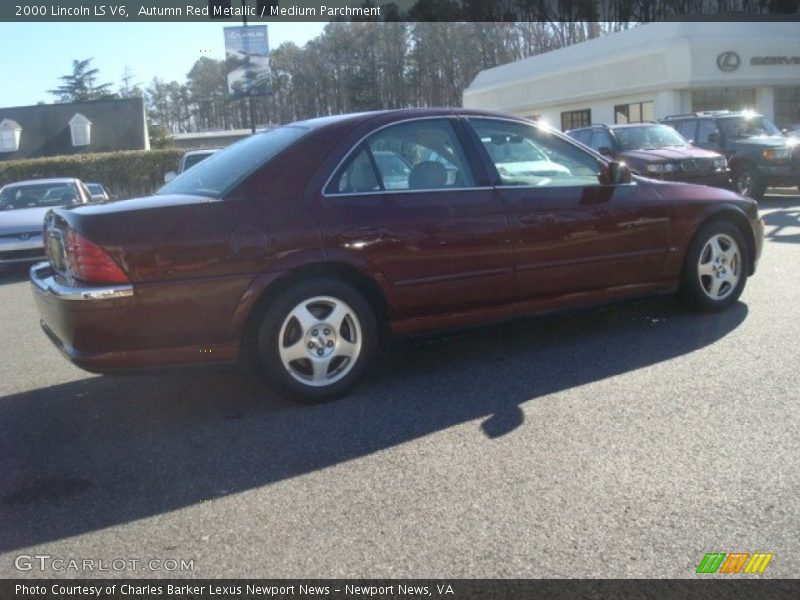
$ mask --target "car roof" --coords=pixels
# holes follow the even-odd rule
[[[10,183],[2,187],[18,187],[32,185],[63,184],[76,184],[79,180],[76,178],[45,178],[41,179],[27,180]]]
[[[286,126],[292,126],[305,127],[311,129],[319,129],[338,124],[349,122],[354,126],[374,119],[383,118],[388,122],[395,120],[399,121],[409,119],[442,116],[466,116],[498,118],[523,122],[534,122],[522,117],[491,111],[472,109],[441,107],[439,108],[414,108],[374,111],[343,114],[320,117],[286,124]]]

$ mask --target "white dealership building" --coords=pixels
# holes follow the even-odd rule
[[[753,109],[771,118],[780,126],[800,122],[800,22],[660,22],[646,24],[480,72],[463,94],[464,107],[490,109],[543,120],[555,127],[567,129],[593,123],[618,123],[657,120],[672,114],[719,109]]]

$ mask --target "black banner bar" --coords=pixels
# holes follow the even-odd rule
[[[174,600],[178,599],[217,600],[411,600],[425,599],[444,600],[546,599],[550,600],[649,599],[717,599],[779,600],[800,598],[800,580],[747,579],[736,577],[729,578],[715,577],[707,579],[677,580],[385,580],[328,580],[318,579],[296,580],[210,580],[163,579],[137,580],[84,579],[4,580],[0,583],[0,597],[4,600],[84,600],[90,598],[100,600]]]
[[[447,21],[504,22],[527,21],[556,22],[584,21],[589,22],[681,20],[737,21],[758,20],[800,20],[800,3],[796,0],[774,0],[759,2],[748,0],[394,0],[389,2],[381,0],[178,0],[5,0],[0,3],[0,21],[17,22],[163,22],[225,20],[240,23],[244,17],[250,22],[325,21]]]

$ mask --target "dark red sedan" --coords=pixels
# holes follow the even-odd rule
[[[154,196],[104,205],[52,210],[46,218],[45,237],[49,261],[32,267],[31,277],[44,331],[69,359],[87,370],[103,373],[168,365],[251,360],[276,390],[293,397],[316,401],[342,394],[356,381],[382,341],[395,336],[466,326],[548,311],[576,308],[636,296],[677,292],[688,305],[703,310],[720,310],[737,301],[762,249],[763,227],[754,201],[725,190],[632,177],[627,166],[593,153],[559,133],[522,119],[478,111],[438,109],[377,112],[315,119],[256,134],[216,154],[167,184]]]

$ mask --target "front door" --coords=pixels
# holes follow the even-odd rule
[[[598,178],[599,165],[596,157],[544,128],[517,122],[486,118],[472,118],[468,120],[497,175],[497,193],[510,219],[514,246],[517,298],[522,301],[570,295],[579,298],[582,292],[654,282],[660,279],[668,249],[668,209],[655,193],[647,194],[637,182],[615,185],[602,185]]]

